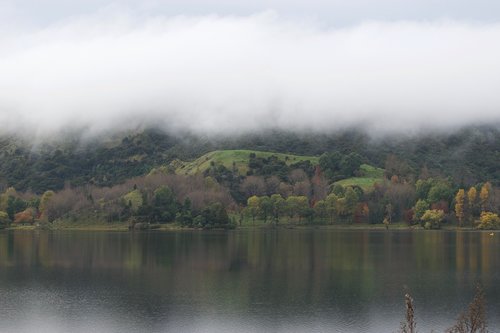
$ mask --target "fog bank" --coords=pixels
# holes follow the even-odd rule
[[[442,20],[434,21],[367,22],[344,28],[325,28],[315,22],[286,19],[270,11],[251,16],[156,16],[138,17],[128,13],[102,14],[70,18],[42,29],[1,30],[0,37],[0,110],[1,133],[26,133],[42,135],[72,128],[87,128],[91,133],[153,125],[170,130],[178,129],[206,134],[232,134],[272,128],[309,131],[330,131],[351,127],[363,127],[374,133],[408,133],[424,129],[441,130],[472,124],[500,122],[500,43],[500,24]]]

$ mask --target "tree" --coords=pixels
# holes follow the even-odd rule
[[[0,211],[0,228],[4,228],[9,226],[11,220],[9,218],[8,214],[6,212],[2,211]]]
[[[193,218],[191,208],[191,201],[189,197],[186,197],[183,204],[182,205],[180,212],[177,213],[176,218],[177,222],[178,222],[183,226],[191,227],[193,224]]]
[[[302,217],[306,216],[306,211],[309,207],[308,201],[307,197],[303,196],[289,196],[286,200],[286,205],[289,216],[292,218],[295,216],[299,216],[299,221],[300,223]]]
[[[355,176],[359,169],[362,163],[362,157],[358,154],[354,152],[349,153],[349,154],[344,156],[341,160],[339,166],[341,174],[346,176],[347,177]]]
[[[344,198],[345,202],[345,215],[349,215],[351,218],[351,222],[353,218],[356,211],[357,206],[359,199],[359,197],[357,193],[352,187],[348,187],[346,190]]]
[[[21,199],[17,197],[11,196],[9,196],[7,200],[7,204],[6,211],[8,215],[11,220],[14,220],[15,216],[15,214],[22,211],[27,207],[26,202],[25,202]]]
[[[307,197],[305,196],[298,196],[297,199],[297,210],[299,217],[299,223],[301,220],[301,218],[308,216],[309,216],[310,212],[309,201]]]
[[[427,229],[440,229],[442,220],[443,220],[444,216],[444,211],[442,210],[430,209],[432,210],[426,210],[424,214],[423,214],[421,218],[424,223],[424,227]]]
[[[465,216],[464,212],[465,202],[465,193],[464,189],[459,189],[455,197],[455,213],[459,222],[459,226],[462,227]]]
[[[415,333],[416,331],[416,325],[415,318],[413,301],[412,297],[408,294],[405,295],[406,314],[405,318],[405,322],[401,324],[401,326],[400,333]]]
[[[266,223],[269,216],[272,215],[273,209],[273,203],[269,197],[267,196],[263,196],[259,198],[259,212],[263,219],[265,223]]]
[[[232,226],[226,210],[224,206],[220,203],[216,202],[208,206],[203,210],[202,214],[201,224],[202,222],[204,228],[231,228]]]
[[[476,292],[476,294],[473,300],[469,305],[468,310],[460,315],[456,324],[451,328],[446,331],[452,333],[487,333],[486,313],[485,298],[482,288],[478,285]]]
[[[387,179],[391,179],[392,176],[395,175],[400,179],[409,180],[410,176],[414,173],[413,169],[409,166],[408,162],[399,158],[393,154],[389,154],[385,162],[385,175]]]
[[[330,153],[324,153],[319,159],[319,164],[322,170],[324,170],[325,174],[326,177],[331,180],[335,180],[338,177],[337,174],[340,173],[340,163],[342,159],[342,155],[338,152],[332,152]]]
[[[477,206],[477,191],[475,187],[471,187],[467,193],[467,200],[469,211],[470,216],[471,218],[475,216],[476,216]]]
[[[500,226],[500,218],[497,214],[490,212],[482,212],[480,218],[479,222],[477,226],[478,229],[498,229]]]
[[[480,200],[481,208],[482,211],[486,211],[489,207],[489,201],[492,190],[491,184],[488,182],[486,182],[481,188],[479,196]]]
[[[328,183],[324,176],[323,175],[319,166],[316,166],[314,175],[311,181],[312,185],[312,191],[313,199],[315,202],[319,200],[323,200],[326,197],[328,189]]]
[[[278,223],[281,216],[286,208],[286,203],[284,198],[279,194],[273,194],[270,199],[271,199],[272,204],[273,208],[273,215],[275,223]]]
[[[427,198],[430,204],[436,203],[440,201],[445,201],[449,204],[451,197],[452,199],[453,191],[450,185],[447,181],[437,181],[430,189]]]
[[[248,196],[247,197],[263,195],[266,191],[266,184],[263,178],[264,177],[256,176],[247,176],[243,181],[240,187],[243,193],[244,193]]]
[[[255,223],[255,219],[259,213],[260,199],[255,195],[247,199],[247,209],[249,213],[252,217],[252,222]]]
[[[13,222],[16,224],[33,224],[35,215],[34,209],[32,208],[28,208],[23,211],[15,214],[15,217]]]
[[[414,207],[414,220],[420,222],[422,222],[422,217],[424,214],[429,208],[429,203],[425,200],[421,199],[417,201]]]
[[[337,205],[338,197],[336,194],[332,193],[326,197],[325,201],[326,209],[327,213],[330,218],[330,222],[333,223],[334,217],[339,214],[338,213]]]
[[[152,198],[148,200],[148,196],[146,192],[142,194],[142,205],[137,210],[136,215],[147,222],[165,223],[172,222],[175,220],[179,208],[174,194],[168,186],[162,185],[153,192]]]
[[[420,179],[418,180],[417,181],[415,185],[417,198],[420,199],[427,199],[428,197],[429,192],[435,181],[431,178],[429,178],[425,180]]]
[[[388,224],[391,224],[392,222],[393,211],[393,207],[390,203],[386,205],[385,210],[386,214],[386,218],[388,222]],[[384,225],[385,223],[385,218],[384,220]]]
[[[44,192],[40,200],[39,208],[40,216],[41,220],[48,222],[48,206],[50,201],[53,197],[55,193],[53,191],[49,190],[49,191]]]
[[[271,195],[279,192],[280,181],[278,177],[274,176],[271,176],[265,180],[266,191],[267,195]]]
[[[136,189],[123,196],[126,205],[129,206],[132,212],[137,212],[138,208],[143,205],[143,197],[140,191]]]
[[[327,207],[325,200],[318,200],[314,206],[314,211],[317,217],[321,218],[321,219],[325,218],[328,214]]]

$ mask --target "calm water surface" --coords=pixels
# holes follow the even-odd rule
[[[487,294],[489,328],[500,333],[500,232],[491,237],[488,233],[431,231],[421,232],[399,231],[345,231],[320,229],[300,230],[281,229],[222,232],[168,232],[132,233],[110,232],[0,232],[0,332],[396,332],[404,315],[404,292],[409,289],[415,300],[419,332],[442,331],[451,325],[459,312],[466,308],[473,296],[475,283],[481,282]]]

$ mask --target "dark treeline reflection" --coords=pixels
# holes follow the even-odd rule
[[[404,313],[403,298],[405,290],[410,290],[415,300],[420,327],[439,329],[448,327],[471,300],[477,281],[484,286],[490,314],[498,313],[500,309],[500,240],[486,233],[458,232],[406,232],[342,231],[317,229],[313,230],[236,231],[230,232],[117,233],[67,232],[6,232],[0,234],[0,304],[15,311],[17,307],[26,307],[26,299],[14,304],[20,293],[28,288],[49,293],[57,292],[61,298],[68,297],[79,305],[79,311],[104,309],[124,324],[131,313],[136,319],[135,323],[155,323],[157,329],[178,321],[179,313],[197,318],[230,318],[253,325],[254,319],[262,330],[280,330],[280,321],[308,318],[309,324],[320,331],[328,327],[350,331],[381,329],[396,331]],[[42,313],[52,313],[54,304],[50,303]],[[490,322],[500,324],[495,316],[489,316]]]

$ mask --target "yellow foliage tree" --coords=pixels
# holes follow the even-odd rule
[[[498,229],[500,226],[500,218],[497,214],[490,212],[482,212],[480,218],[477,228],[482,229]]]
[[[255,222],[255,219],[257,215],[259,212],[260,201],[259,197],[255,196],[253,196],[247,199],[247,207],[248,211],[252,217],[252,221]]]
[[[426,210],[424,214],[423,214],[421,218],[424,223],[424,227],[427,229],[439,229],[441,225],[441,223],[444,217],[444,211],[442,210],[433,209],[429,210]]]
[[[459,189],[455,197],[455,213],[457,217],[459,222],[459,226],[461,227],[463,226],[463,222],[465,215],[464,211],[465,203],[465,193],[464,189]]]
[[[469,210],[469,214],[471,217],[473,216],[475,211],[476,211],[477,199],[477,191],[475,187],[471,187],[467,193],[468,205]]]
[[[141,192],[136,189],[132,191],[123,196],[123,198],[126,204],[129,205],[132,211],[135,212],[143,205],[143,198]]]
[[[488,182],[486,182],[482,187],[479,196],[480,197],[481,209],[482,211],[486,211],[488,207],[491,190],[491,184]]]

